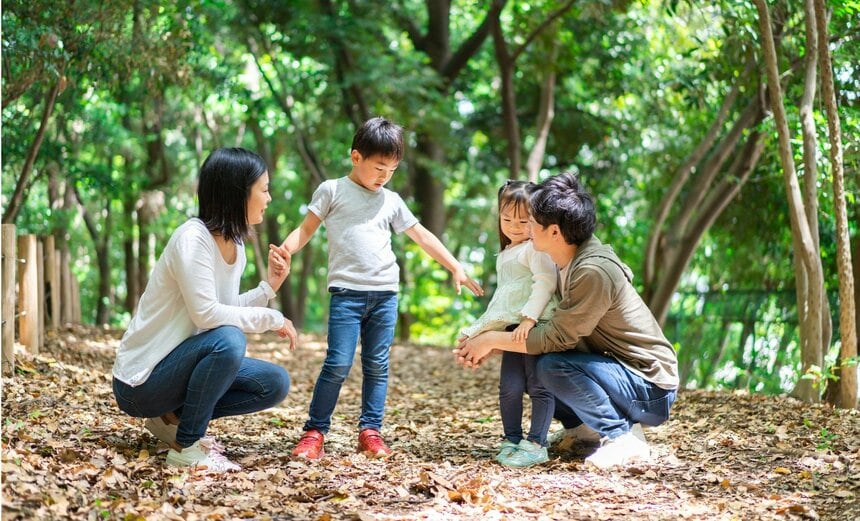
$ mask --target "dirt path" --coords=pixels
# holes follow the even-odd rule
[[[216,477],[162,467],[165,448],[142,430],[142,421],[123,416],[113,405],[109,375],[117,333],[78,328],[51,338],[49,351],[38,358],[22,357],[21,372],[14,380],[4,379],[2,414],[3,519],[270,519],[662,519],[809,519],[860,520],[860,411],[836,411],[787,399],[732,393],[682,392],[667,425],[645,431],[658,457],[655,462],[609,473],[584,470],[581,452],[554,452],[550,464],[526,470],[507,469],[492,462],[501,428],[496,400],[498,361],[473,372],[455,367],[446,349],[416,346],[395,346],[384,435],[397,453],[384,462],[353,454],[360,395],[360,366],[354,367],[340,400],[323,462],[292,461],[288,455],[304,421],[312,389],[324,354],[324,344],[308,337],[296,353],[284,353],[276,337],[254,337],[249,353],[285,365],[294,380],[290,394],[281,406],[261,414],[213,422],[210,432],[225,444],[228,456],[243,465],[245,471]]]

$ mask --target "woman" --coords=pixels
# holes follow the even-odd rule
[[[167,457],[168,466],[205,466],[211,471],[239,470],[238,466],[219,453],[211,438],[203,438],[209,423],[214,418],[260,411],[280,403],[289,391],[289,376],[283,368],[272,363],[245,357],[246,343],[245,333],[273,330],[289,340],[293,350],[298,337],[294,326],[279,311],[265,307],[289,273],[289,255],[279,247],[270,246],[268,276],[258,287],[240,295],[240,279],[246,263],[243,242],[251,233],[251,225],[260,223],[270,199],[266,164],[257,154],[237,147],[217,149],[202,164],[198,189],[199,217],[186,221],[172,235],[152,273],[136,312],[121,342],[113,369],[113,391],[120,409],[133,417],[146,417],[145,427],[171,447]]]

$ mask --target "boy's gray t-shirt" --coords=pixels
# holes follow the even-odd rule
[[[375,192],[368,190],[346,177],[324,181],[315,191],[308,209],[312,212],[325,224],[329,246],[328,263],[328,287],[339,287],[362,291],[399,291],[399,269],[391,244],[391,230],[399,234],[417,224],[418,220],[396,192],[383,188]]]

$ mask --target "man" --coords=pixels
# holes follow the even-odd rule
[[[560,302],[551,319],[533,328],[524,343],[515,343],[508,332],[486,332],[462,342],[455,351],[459,364],[477,368],[495,349],[541,355],[537,365],[538,375],[569,417],[564,422],[569,429],[593,430],[602,438],[600,446],[585,462],[602,469],[650,458],[650,448],[635,424],[658,425],[666,421],[679,384],[676,354],[654,317],[632,285],[632,272],[618,258],[612,249],[593,236],[596,220],[593,200],[573,175],[566,173],[547,179],[536,187],[531,197],[530,227],[535,249],[548,253],[560,270]]]

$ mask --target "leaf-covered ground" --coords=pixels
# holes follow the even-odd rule
[[[249,354],[283,364],[294,379],[289,397],[278,407],[256,415],[213,421],[209,431],[227,446],[227,456],[243,465],[243,472],[215,476],[163,467],[166,448],[142,429],[142,420],[125,417],[113,404],[109,374],[118,333],[79,328],[49,335],[49,348],[38,357],[19,355],[20,371],[14,379],[4,378],[2,412],[3,519],[332,519],[767,519],[860,519],[860,413],[807,405],[787,398],[711,392],[682,392],[666,425],[645,431],[657,456],[655,462],[603,474],[583,468],[583,451],[554,449],[549,464],[525,470],[507,469],[492,462],[501,429],[496,402],[498,360],[474,372],[455,367],[448,349],[409,345],[394,346],[385,435],[396,454],[387,460],[370,460],[354,453],[360,394],[360,363],[355,366],[342,393],[324,460],[317,462],[293,461],[288,455],[300,431],[325,348],[320,339],[305,338],[297,352],[287,353],[275,336],[252,337]]]

